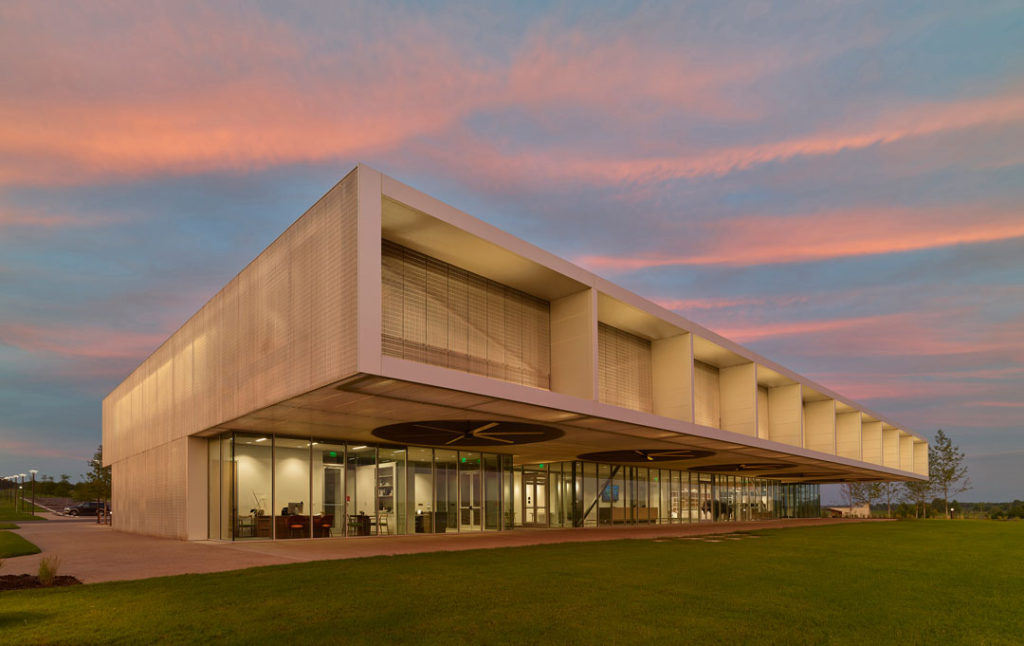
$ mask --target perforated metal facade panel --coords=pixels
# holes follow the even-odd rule
[[[653,395],[651,345],[650,341],[605,324],[599,322],[598,333],[598,353],[599,399],[604,403],[647,412],[653,412]]]
[[[384,355],[445,367],[515,383],[548,389],[550,384],[550,308],[546,301],[388,241],[382,241],[382,351]]]
[[[351,172],[197,312],[103,401],[103,441],[106,461],[114,463],[353,374],[356,369],[356,206],[356,171]]]
[[[123,531],[184,539],[186,535],[186,515],[187,439],[183,438],[131,456],[114,463],[112,470],[112,502],[115,528]]]

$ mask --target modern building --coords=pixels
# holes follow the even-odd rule
[[[520,527],[566,527],[759,519],[819,514],[820,483],[923,479],[928,472],[926,440],[893,422],[693,322],[361,164],[349,173],[156,350],[102,402],[104,459],[112,467],[114,520],[121,530],[186,539],[268,539],[507,530]]]

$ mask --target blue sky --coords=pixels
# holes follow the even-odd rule
[[[964,499],[1014,499],[1024,495],[1024,79],[1024,11],[1019,2],[568,3],[297,3],[283,10],[275,3],[5,3],[0,9],[0,406],[0,474],[37,468],[51,475],[82,473],[100,438],[100,401],[125,375],[350,168],[361,161],[644,295],[927,435],[942,427],[967,452],[974,488]]]

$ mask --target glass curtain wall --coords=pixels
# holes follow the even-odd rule
[[[820,516],[820,487],[729,475],[582,462],[513,466],[512,457],[477,452],[322,441],[251,433],[228,433],[208,441],[209,537],[224,540],[309,538],[493,531],[515,527],[592,527],[663,523],[722,522]]]
[[[512,458],[486,453],[322,441],[251,433],[227,433],[208,441],[208,536],[220,540],[314,538],[495,530],[509,528],[502,511],[511,518],[515,493],[511,480]]]

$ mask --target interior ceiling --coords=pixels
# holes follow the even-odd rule
[[[446,422],[466,431],[478,430],[490,424],[517,423],[538,424],[555,429],[549,440],[527,443],[492,442],[485,450],[513,456],[514,464],[554,463],[581,459],[579,455],[622,450],[628,459],[603,461],[638,466],[651,461],[631,459],[638,452],[659,452],[658,467],[768,477],[788,482],[820,483],[893,479],[891,474],[773,450],[579,414],[453,390],[373,376],[363,376],[338,384],[333,384],[246,415],[209,430],[208,434],[226,431],[242,431],[327,440],[344,440],[380,444],[382,439],[374,430],[409,423],[433,425]],[[447,443],[454,435],[441,433],[436,439],[425,434],[420,442],[406,442],[411,445],[458,448]],[[484,429],[484,436],[512,439],[500,434],[489,434]],[[664,459],[680,449],[679,459]],[[466,419],[480,423],[467,425]]]

